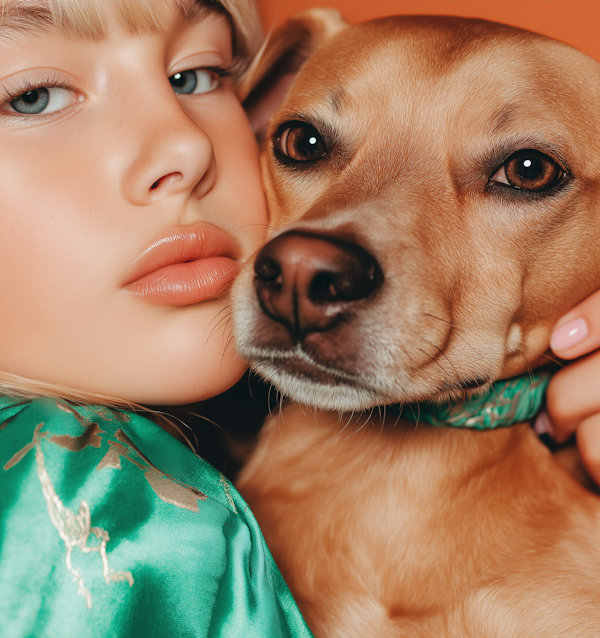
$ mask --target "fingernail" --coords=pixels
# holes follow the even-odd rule
[[[537,435],[540,436],[546,434],[554,438],[555,438],[554,428],[550,420],[548,413],[544,409],[538,416],[535,421],[534,425],[534,429]]]
[[[586,321],[582,318],[578,318],[556,329],[552,334],[550,346],[554,350],[565,350],[573,347],[585,339],[589,333]]]

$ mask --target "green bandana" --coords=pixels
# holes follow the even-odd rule
[[[458,402],[437,403],[429,402],[407,404],[402,407],[402,417],[415,423],[424,422],[434,426],[466,428],[484,430],[505,427],[530,420],[540,411],[550,379],[550,373],[533,373],[531,374],[495,382],[484,394],[475,395]]]

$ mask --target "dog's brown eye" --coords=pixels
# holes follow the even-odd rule
[[[293,160],[301,162],[312,161],[322,158],[327,152],[325,144],[320,134],[313,126],[298,122],[284,129],[280,135],[278,141],[279,150],[287,157]]]
[[[511,156],[493,176],[491,180],[509,185],[515,188],[530,191],[541,191],[546,190],[557,184],[564,175],[564,171],[557,162],[548,156],[540,152],[532,150],[522,150]]]

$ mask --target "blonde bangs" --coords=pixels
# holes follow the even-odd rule
[[[233,42],[234,46],[234,53],[239,60],[246,66],[259,51],[263,38],[263,33],[262,28],[255,4],[253,0],[220,0],[219,4],[223,7],[232,21],[234,38]]]
[[[174,5],[184,17],[193,17],[204,12],[220,12],[229,16],[233,29],[234,56],[242,63],[252,57],[258,49],[262,36],[259,19],[252,0],[155,0],[0,0],[0,28],[3,33],[26,31],[38,31],[49,32],[57,30],[75,37],[97,39],[106,36],[109,20],[116,18],[125,29],[132,32],[158,32],[162,31],[161,14],[165,7]]]
[[[99,3],[95,0],[0,0],[0,25],[4,31],[36,30],[49,31],[57,30],[70,36],[96,39],[106,35],[109,14],[113,14],[129,31],[143,31],[160,30],[159,3],[154,0],[103,0]],[[179,0],[171,0],[178,5]],[[165,2],[161,0],[160,4],[164,6]]]
[[[160,31],[160,22],[156,4],[151,0],[103,0],[99,2],[95,0],[38,0],[38,4],[45,5],[49,11],[53,24],[61,31],[77,37],[90,38],[100,38],[106,35],[107,29],[108,15],[113,14],[123,27],[132,32]]]

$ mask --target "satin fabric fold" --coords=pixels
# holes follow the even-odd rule
[[[233,487],[220,473],[151,421],[138,414],[91,406],[80,407],[55,399],[24,400],[0,396],[0,636],[14,637],[179,637],[307,638],[311,635],[268,550],[252,513]]]

